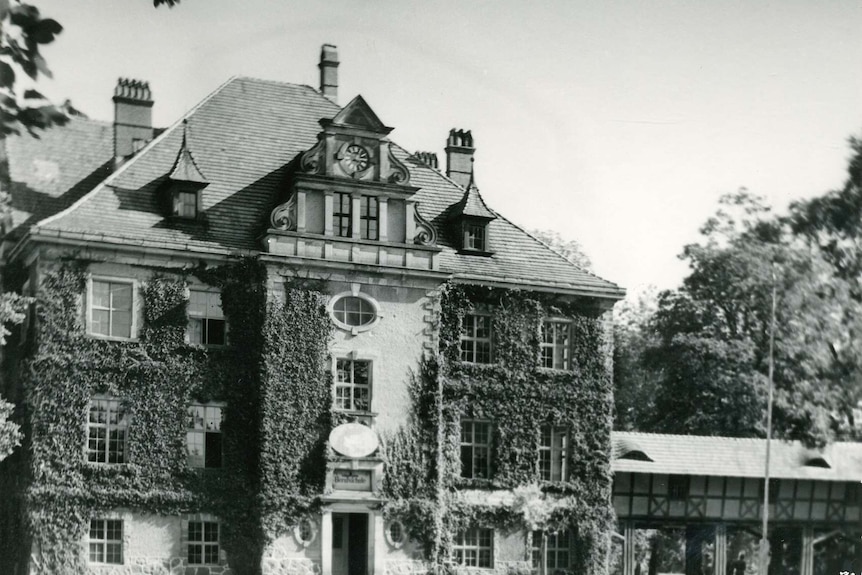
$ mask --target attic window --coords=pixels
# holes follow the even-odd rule
[[[652,462],[653,461],[645,452],[638,450],[632,450],[628,451],[617,457],[617,459],[624,459],[642,461]]]
[[[487,242],[486,231],[487,223],[483,222],[464,222],[463,250],[469,250],[483,252],[487,251]]]
[[[198,214],[198,191],[194,190],[185,189],[177,187],[174,191],[173,200],[173,208],[172,215],[180,218],[191,219],[196,219]]]
[[[653,461],[637,443],[629,439],[620,439],[615,441],[614,450],[614,455],[616,459],[622,459],[651,462]]]
[[[809,467],[815,467],[822,468],[831,469],[831,466],[823,456],[817,455],[810,457],[806,458],[804,466]]]

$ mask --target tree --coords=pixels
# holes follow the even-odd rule
[[[775,435],[817,446],[852,434],[852,410],[862,393],[862,343],[855,334],[862,333],[862,305],[852,297],[853,283],[834,275],[832,267],[819,251],[797,240],[759,199],[743,191],[723,198],[720,211],[702,227],[703,242],[686,246],[681,257],[689,262],[691,270],[680,289],[661,293],[650,326],[655,338],[643,355],[644,365],[659,377],[653,411],[647,425],[651,431],[736,436],[760,436],[764,434],[770,327],[773,288],[776,296],[775,369]]]
[[[544,230],[534,229],[529,231],[529,233],[546,244],[557,253],[561,255],[574,264],[584,270],[590,271],[592,267],[591,261],[584,251],[580,243],[576,240],[571,240],[563,238],[558,232],[548,229]]]
[[[32,88],[18,89],[22,73],[35,82],[40,75],[51,77],[50,72],[44,59],[39,51],[40,46],[51,43],[62,30],[62,26],[55,20],[42,17],[35,6],[16,0],[0,0],[0,137],[19,132],[20,127],[26,128],[31,134],[35,134],[34,129],[65,123],[67,117],[61,110],[47,101],[42,94]]]
[[[654,344],[654,333],[650,328],[650,322],[656,310],[658,293],[653,286],[637,294],[632,294],[614,307],[613,365],[614,397],[615,409],[614,428],[618,430],[632,431],[642,429],[654,412],[654,402],[657,390],[658,380],[656,373],[646,367],[643,361],[644,351]]]
[[[862,272],[862,139],[851,136],[848,140],[852,153],[847,170],[847,178],[843,187],[838,190],[833,190],[821,196],[791,204],[788,221],[794,233],[803,238],[811,245],[816,246],[833,266],[837,275],[846,278],[858,278]],[[862,283],[858,291],[862,291]]]

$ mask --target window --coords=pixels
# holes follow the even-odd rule
[[[299,544],[304,547],[308,547],[315,539],[317,535],[317,527],[314,521],[307,517],[302,517],[294,527],[294,536]],[[335,532],[336,522],[334,517],[333,519],[333,547],[335,547],[335,543],[336,531]]]
[[[341,237],[352,237],[352,199],[350,194],[344,193],[334,193],[333,216],[333,230],[335,235]]]
[[[461,336],[461,361],[486,364],[491,363],[492,353],[492,318],[488,315],[468,314],[464,317],[463,324],[463,328]]]
[[[682,475],[670,475],[668,478],[668,496],[670,500],[677,501],[685,500],[688,496],[689,488],[689,477]]]
[[[466,420],[461,422],[461,477],[468,478],[490,478],[491,433],[491,426],[489,422]]]
[[[90,333],[96,335],[123,338],[132,338],[133,284],[128,282],[93,280],[91,288],[92,289]]]
[[[453,545],[453,559],[458,565],[470,567],[493,568],[493,530],[485,528],[470,528],[458,534]]]
[[[543,426],[540,431],[539,456],[539,470],[541,479],[549,481],[562,481],[567,480],[568,430],[563,427]]]
[[[570,369],[570,323],[565,321],[554,321],[546,320],[542,322],[542,332],[541,351],[542,367],[565,370]]]
[[[389,523],[385,531],[385,536],[388,543],[395,548],[401,548],[405,542],[406,538],[406,532],[403,524],[399,520],[394,520]]]
[[[198,195],[197,191],[191,190],[184,190],[180,189],[175,191],[173,199],[173,215],[182,218],[195,219],[198,214]]]
[[[354,411],[370,411],[371,377],[371,362],[345,359],[336,359],[335,391],[335,409]]]
[[[546,567],[548,571],[559,569],[564,570],[570,569],[570,561],[571,539],[569,532],[565,530],[555,532],[547,532],[547,558]],[[539,569],[541,565],[542,551],[542,531],[534,531],[532,534],[532,565],[535,569]]]
[[[377,240],[379,236],[378,231],[378,220],[379,216],[378,201],[377,197],[361,196],[360,203],[360,230],[362,239]]]
[[[188,526],[188,538],[187,557],[188,563],[192,565],[209,564],[217,564],[219,561],[219,523],[211,521],[189,521]]]
[[[222,309],[220,293],[197,290],[190,290],[189,295],[188,313],[189,319],[187,336],[190,343],[204,345],[226,345],[227,324]]]
[[[123,520],[109,519],[91,519],[89,531],[89,562],[94,563],[123,564]]]
[[[202,468],[222,468],[222,436],[221,429],[223,413],[222,408],[218,406],[194,404],[187,408],[187,451],[188,463],[191,467]]]
[[[335,320],[340,323],[348,327],[360,327],[368,325],[372,323],[376,320],[378,314],[371,302],[362,297],[348,295],[336,299],[332,308],[332,313]]]
[[[469,222],[464,224],[464,240],[463,247],[465,250],[486,251],[486,224],[482,223],[477,223]]]
[[[129,417],[120,401],[116,399],[100,398],[95,398],[90,401],[88,421],[88,433],[87,458],[89,462],[98,463],[121,464],[126,462],[126,435]]]

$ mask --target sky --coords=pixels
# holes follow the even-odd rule
[[[675,288],[688,271],[678,256],[684,245],[698,240],[698,228],[715,211],[719,197],[743,187],[766,198],[780,212],[793,200],[821,194],[843,185],[848,154],[847,137],[862,134],[862,1],[669,0],[404,1],[183,0],[176,8],[153,8],[151,0],[29,0],[66,30],[43,52],[55,77],[40,83],[39,89],[55,102],[66,100],[95,119],[112,120],[111,94],[119,76],[148,80],[155,96],[154,123],[166,127],[234,74],[319,87],[317,64],[322,43],[336,44],[339,54],[339,104],[361,94],[392,131],[391,138],[409,151],[432,151],[445,166],[445,140],[450,128],[471,129],[476,147],[475,176],[483,197],[492,208],[525,229],[551,229],[582,244],[597,274],[636,293],[647,286]]]

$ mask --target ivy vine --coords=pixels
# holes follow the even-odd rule
[[[387,448],[386,514],[401,520],[423,544],[436,563],[450,558],[453,535],[470,526],[492,527],[505,531],[525,528],[524,519],[513,505],[475,504],[458,495],[460,489],[509,490],[537,482],[543,491],[571,502],[554,510],[549,522],[550,529],[572,529],[579,535],[574,572],[599,575],[604,570],[608,538],[614,522],[611,503],[610,438],[612,390],[602,351],[603,337],[599,311],[587,302],[563,302],[549,295],[523,291],[448,284],[441,297],[439,353],[425,359],[412,386],[413,414],[404,432],[418,438],[425,449],[418,458],[420,446],[406,441],[390,441]],[[494,422],[493,471],[491,479],[465,479],[460,477],[460,419],[476,417]],[[493,310],[494,363],[485,365],[460,362],[460,337],[464,317],[476,308]],[[570,470],[565,482],[540,481],[536,455],[540,428],[546,425],[566,427],[569,431]],[[565,317],[569,322],[573,364],[568,371],[541,368],[539,350],[542,318]],[[404,483],[402,468],[411,471],[411,484]],[[409,467],[419,461],[426,467],[422,473]]]

